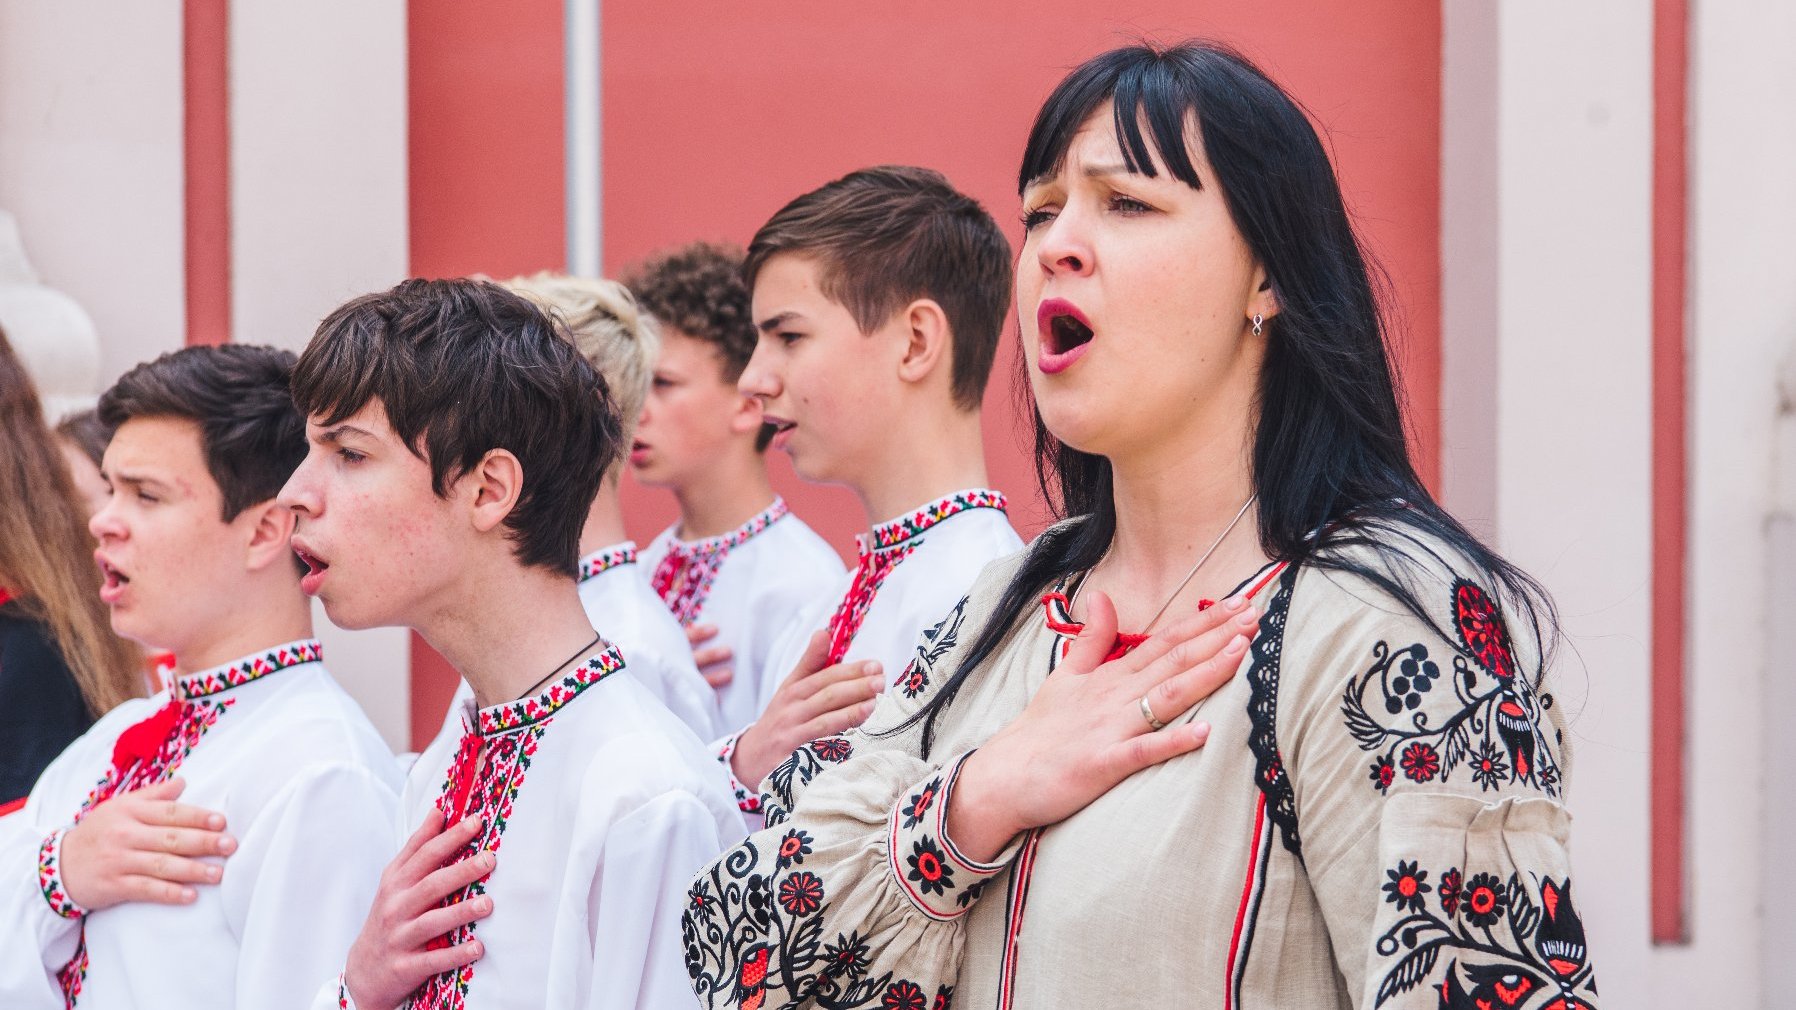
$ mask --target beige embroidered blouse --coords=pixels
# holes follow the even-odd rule
[[[884,1010],[1088,1006],[1271,1008],[1336,1006],[1576,1008],[1595,1006],[1595,988],[1569,878],[1562,718],[1539,674],[1532,632],[1511,637],[1490,587],[1460,578],[1436,561],[1403,577],[1429,611],[1425,622],[1365,579],[1305,566],[1282,569],[1262,590],[1263,628],[1239,674],[1200,706],[1213,731],[1205,748],[1135,775],[1065,822],[1019,837],[990,865],[965,858],[943,831],[943,815],[963,756],[1016,716],[1055,666],[1067,639],[1039,608],[1024,615],[942,715],[928,757],[917,726],[884,736],[929,699],[992,610],[1020,558],[992,564],[963,602],[919,643],[914,662],[862,730],[807,744],[764,783],[768,827],[726,853],[693,882],[683,920],[687,965],[699,998],[710,1007],[875,1007]]]

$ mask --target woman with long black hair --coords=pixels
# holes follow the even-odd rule
[[[726,854],[695,881],[683,922],[694,989],[712,1006],[928,1007],[1167,1006],[1593,1006],[1594,988],[1568,874],[1563,723],[1545,684],[1556,619],[1544,590],[1480,543],[1431,499],[1409,457],[1378,300],[1327,156],[1300,107],[1242,56],[1193,42],[1163,50],[1136,45],[1097,56],[1062,81],[1036,118],[1019,177],[1027,236],[1016,274],[1021,340],[1036,407],[1037,457],[1044,488],[1066,516],[1020,556],[988,568],[966,601],[920,644],[914,664],[862,730],[806,745],[767,780],[768,827]]]

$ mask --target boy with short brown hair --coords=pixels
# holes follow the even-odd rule
[[[660,323],[661,346],[629,459],[639,482],[669,489],[680,503],[680,518],[642,552],[642,566],[656,591],[697,645],[716,693],[724,727],[742,727],[759,716],[766,682],[789,671],[768,669],[775,640],[800,609],[831,593],[843,570],[836,552],[791,512],[769,483],[764,452],[773,432],[762,421],[760,401],[737,390],[737,381],[752,356],[756,341],[748,294],[741,278],[741,251],[698,242],[650,260],[627,280],[642,306]]]
[[[774,686],[761,719],[720,746],[745,810],[759,806],[749,789],[797,746],[856,725],[872,711],[872,695],[887,684],[909,689],[902,679],[924,632],[947,615],[987,563],[1022,548],[1005,514],[1006,498],[986,486],[980,407],[1011,296],[1011,248],[989,214],[934,170],[889,165],[858,171],[793,200],[765,223],[749,246],[744,268],[759,338],[739,388],[760,400],[779,447],[807,480],[844,484],[860,497],[873,528],[860,537],[857,568],[834,597],[793,621],[774,666],[794,673]]]

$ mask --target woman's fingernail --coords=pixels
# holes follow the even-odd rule
[[[1192,735],[1195,741],[1200,744],[1206,742],[1211,730],[1210,724],[1203,722],[1197,722],[1192,725]]]
[[[1238,655],[1244,651],[1247,645],[1247,639],[1243,636],[1238,635],[1231,639],[1225,648],[1225,654],[1231,656]]]
[[[222,872],[221,868],[216,866],[207,866],[206,875],[209,881],[216,882],[220,879]]]
[[[1251,610],[1245,611],[1235,617],[1234,622],[1238,625],[1245,627],[1250,627],[1257,623],[1259,615]]]
[[[1224,606],[1227,611],[1231,612],[1238,611],[1246,607],[1248,602],[1246,597],[1242,595],[1237,595],[1227,598],[1224,602]]]
[[[234,851],[237,846],[235,839],[230,836],[220,836],[217,846],[219,853],[228,855]]]

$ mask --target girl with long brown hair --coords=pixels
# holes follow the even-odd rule
[[[4,334],[0,332],[0,485],[0,603],[0,806],[27,795],[40,772],[100,715],[126,699],[145,694],[140,651],[111,631],[108,612],[98,596],[99,575],[91,557],[95,546],[87,528],[87,514],[52,433],[45,421],[36,388]]]

